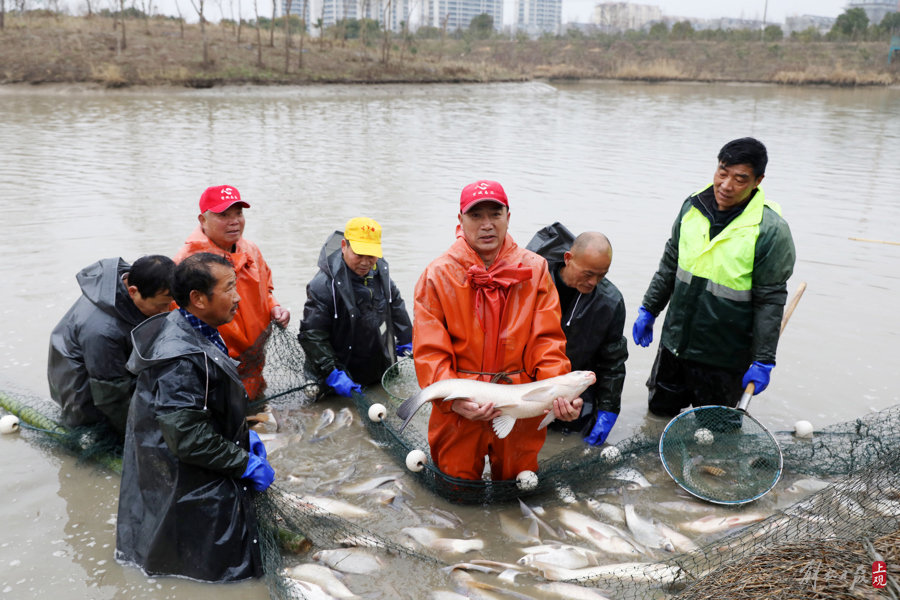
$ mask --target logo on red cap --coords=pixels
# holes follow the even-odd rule
[[[199,204],[200,214],[208,211],[220,213],[225,211],[234,204],[239,204],[245,208],[250,208],[249,204],[241,200],[240,192],[235,187],[224,185],[210,187],[205,190],[201,196]]]
[[[507,207],[509,206],[507,197],[503,188],[498,182],[487,180],[481,180],[474,183],[467,185],[462,191],[460,198],[460,212],[465,213],[476,203],[484,201],[493,201]]]

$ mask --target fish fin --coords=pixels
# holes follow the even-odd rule
[[[518,499],[523,516],[527,517],[531,517],[534,514],[532,510],[520,499]]]
[[[559,397],[556,393],[556,386],[552,385],[545,386],[534,389],[524,394],[520,398],[520,400],[526,402],[545,402]]]
[[[595,554],[593,553],[585,553],[585,556],[588,561],[589,566],[599,566],[599,563]]]
[[[497,576],[499,580],[507,582],[514,583],[517,575],[521,574],[521,572],[513,569],[506,569]]]
[[[502,415],[492,420],[492,423],[494,431],[498,438],[502,439],[508,436],[512,430],[516,422],[515,418],[509,415]]]
[[[609,539],[608,537],[595,529],[587,526],[587,530],[590,534],[593,537],[599,541],[603,541]]]
[[[556,416],[552,409],[550,410],[539,425],[537,430],[540,430],[546,427],[555,420]]]
[[[403,430],[415,414],[428,400],[424,393],[424,389],[404,401],[397,410],[397,416],[405,421],[403,423],[399,428],[398,433],[403,431]]]
[[[539,539],[539,530],[538,526],[537,521],[533,520],[527,532],[529,536],[535,539]]]

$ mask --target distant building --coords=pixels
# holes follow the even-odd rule
[[[866,13],[871,24],[879,24],[887,14],[900,11],[900,5],[894,0],[850,0],[846,8],[848,9],[857,8],[862,8]]]
[[[530,35],[534,36],[544,32],[557,33],[560,28],[561,18],[562,0],[515,0],[514,4],[515,22],[516,31],[524,31]]]
[[[823,35],[830,32],[837,18],[820,16],[806,15],[799,16],[795,15],[786,18],[784,30],[785,35],[789,35],[792,33],[805,31],[812,27],[816,29]]]
[[[322,18],[325,29],[333,26],[343,19],[358,19],[365,18],[374,20],[382,23],[386,20],[393,31],[398,32],[402,29],[401,22],[408,20],[419,20],[419,15],[410,15],[410,6],[422,6],[414,0],[384,0],[291,0],[290,13],[305,20],[307,24],[307,30],[311,35],[318,36],[321,32],[315,24]],[[289,0],[282,0],[282,14],[286,14]],[[304,1],[306,9],[304,14]]]
[[[421,25],[442,28],[446,18],[446,27],[448,32],[452,32],[458,29],[467,29],[472,19],[481,14],[485,13],[493,17],[495,30],[500,30],[503,22],[503,0],[422,0],[424,4]]]
[[[657,6],[638,4],[633,4],[626,2],[608,2],[595,5],[593,22],[602,32],[615,33],[631,30],[639,30],[646,24],[656,21],[660,21],[662,17],[662,10]]]

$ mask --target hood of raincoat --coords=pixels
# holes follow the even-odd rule
[[[121,258],[108,258],[99,261],[85,268],[76,275],[76,279],[81,289],[83,296],[99,309],[111,316],[122,320],[134,327],[146,319],[132,300],[122,280],[122,276],[128,272],[131,266]]]
[[[134,348],[128,367],[139,376],[130,408],[125,442],[117,524],[116,557],[119,562],[138,565],[147,575],[175,575],[208,582],[236,581],[262,575],[256,517],[247,483],[241,479],[247,465],[249,444],[246,419],[247,395],[231,359],[195,330],[178,311],[149,318],[133,332]]]
[[[598,379],[582,396],[585,406],[580,419],[574,422],[556,425],[564,429],[589,431],[594,419],[585,420],[598,410],[619,414],[625,375],[625,362],[628,358],[627,341],[623,334],[626,317],[625,302],[618,288],[605,276],[590,294],[577,294],[576,298],[562,315],[561,322],[566,338],[566,355],[571,360],[573,370],[592,370]],[[564,255],[574,243],[575,237],[566,227],[557,222],[538,231],[526,247],[548,260],[550,272],[557,286],[565,284],[557,280],[559,268],[564,265]]]

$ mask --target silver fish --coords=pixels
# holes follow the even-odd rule
[[[661,563],[625,563],[583,568],[574,570],[538,563],[534,563],[546,579],[553,581],[586,580],[608,579],[612,578],[633,583],[647,583],[659,585],[669,584],[675,581],[681,573],[681,568]]]
[[[553,529],[537,516],[536,512],[529,507],[520,499],[519,500],[521,510],[524,516],[531,519],[537,523],[541,529],[548,533],[549,536],[556,539],[560,539],[558,535]]]
[[[623,509],[612,504],[604,502],[600,502],[591,498],[587,498],[587,504],[590,510],[598,516],[604,517],[612,521],[625,524],[626,522],[625,514]]]
[[[353,416],[349,409],[345,407],[338,414],[335,420],[337,425],[334,429],[327,433],[320,436],[316,436],[309,440],[310,443],[317,443],[329,438],[342,429],[353,423]]]
[[[560,548],[538,553],[528,554],[517,561],[520,565],[527,566],[535,562],[562,567],[569,569],[577,569],[592,566],[597,566],[599,563],[595,554],[573,547]]]
[[[315,437],[319,431],[323,429],[329,425],[333,422],[335,418],[335,414],[333,410],[329,408],[326,408],[321,415],[319,422],[312,434],[312,437]]]
[[[637,514],[632,503],[625,503],[625,509],[626,521],[629,529],[636,540],[640,543],[650,548],[660,548],[670,552],[675,552],[675,548],[673,543],[657,529],[653,523]]]
[[[286,569],[284,574],[291,578],[318,585],[327,593],[336,598],[343,599],[359,598],[350,590],[337,578],[332,570],[324,566],[313,564],[303,564],[291,569]]]
[[[307,508],[311,506],[316,507],[335,515],[347,518],[368,516],[370,513],[365,510],[334,498],[331,498],[307,495],[302,497],[297,496],[296,501],[301,507]]]
[[[705,505],[694,502],[683,501],[656,502],[656,506],[669,511],[691,513],[705,513],[712,512],[716,510],[715,506],[709,505]]]
[[[617,479],[631,482],[643,488],[650,488],[652,485],[640,472],[635,469],[622,467],[607,474],[607,476],[613,479]]]
[[[469,600],[468,596],[464,596],[455,592],[447,591],[442,591],[432,591],[429,597],[429,600]]]
[[[441,568],[440,571],[448,574],[457,569],[466,570],[473,570],[485,573],[496,573],[498,570],[488,566],[469,563],[459,563]]]
[[[323,550],[315,553],[312,557],[312,559],[326,564],[330,567],[341,572],[359,574],[368,574],[376,572],[380,570],[384,564],[381,559],[365,550],[358,548],[344,548],[346,549],[328,550]]]
[[[368,479],[358,483],[342,487],[339,491],[342,494],[362,494],[370,492],[389,482],[394,481],[399,478],[399,475],[392,475]]]
[[[630,536],[620,529],[600,522],[574,511],[562,508],[559,512],[559,520],[573,531],[579,537],[591,543],[604,552],[622,554],[637,555],[643,552],[643,548],[636,543],[631,543]]]
[[[314,583],[298,580],[288,579],[287,584],[288,591],[291,597],[298,597],[307,600],[335,600],[335,597],[328,593],[318,585]]]
[[[411,527],[400,530],[407,535],[423,546],[446,553],[460,554],[483,549],[484,545],[484,541],[475,539],[471,540],[466,540],[447,538],[441,538],[439,533],[430,528]]]
[[[499,517],[501,530],[504,534],[517,543],[525,543],[527,544],[540,543],[538,524],[534,521],[531,522],[531,526],[527,529],[522,525],[521,521],[516,520],[504,513],[499,513]]]
[[[744,515],[724,516],[711,515],[692,522],[686,522],[681,525],[681,528],[700,533],[715,533],[764,520],[766,517],[762,515],[752,514],[746,514]]]
[[[404,422],[398,431],[402,431],[418,410],[427,402],[440,399],[444,401],[459,399],[467,399],[481,406],[491,403],[503,414],[492,421],[493,429],[499,438],[505,438],[511,431],[517,420],[543,415],[545,410],[551,409],[537,428],[541,430],[556,418],[552,410],[553,401],[559,398],[573,400],[597,380],[594,373],[589,371],[576,371],[568,374],[527,384],[511,385],[495,384],[465,379],[448,379],[434,383],[407,399],[397,410],[397,414]]]
[[[791,486],[785,488],[785,492],[792,493],[811,493],[819,491],[831,485],[829,482],[816,479],[803,479],[794,482]]]
[[[690,539],[660,522],[656,522],[655,525],[658,531],[670,541],[671,541],[677,551],[685,553],[691,552],[699,550],[699,546]]]

